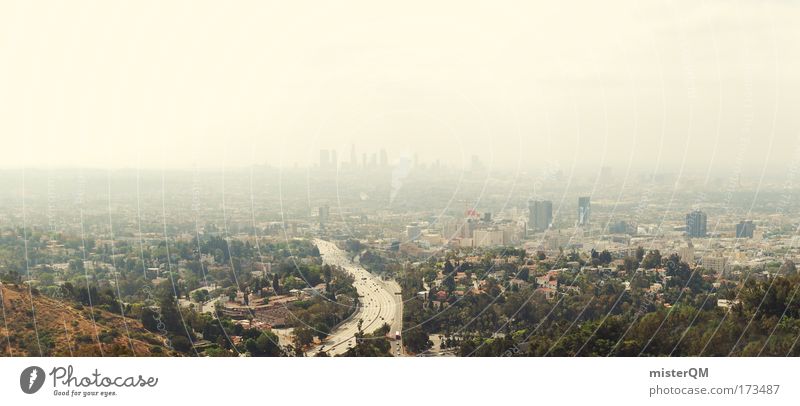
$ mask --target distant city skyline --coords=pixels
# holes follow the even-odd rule
[[[191,18],[183,18],[183,6],[134,3],[115,5],[95,0],[90,7],[65,7],[56,20],[45,3],[30,3],[26,8],[0,4],[0,22],[14,42],[0,41],[0,76],[0,131],[4,138],[0,168],[37,167],[149,168],[234,167],[267,164],[280,167],[312,166],[320,149],[337,150],[339,163],[346,160],[354,143],[359,157],[386,149],[390,163],[403,156],[465,168],[477,154],[488,169],[507,170],[557,167],[568,173],[574,168],[613,166],[616,177],[629,169],[758,172],[765,166],[776,172],[798,158],[796,106],[800,105],[800,76],[793,67],[800,64],[800,5],[789,3],[678,2],[674,4],[581,2],[577,5],[518,3],[501,8],[445,2],[434,5],[421,2],[388,12],[379,4],[346,5],[293,3],[278,11],[268,4],[193,4]],[[114,15],[127,18],[107,24]],[[147,31],[137,24],[149,20]]]

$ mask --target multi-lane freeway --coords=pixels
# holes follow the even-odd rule
[[[316,238],[315,243],[319,249],[324,264],[340,267],[353,276],[355,280],[354,285],[360,297],[360,306],[350,318],[338,326],[328,337],[321,346],[313,348],[310,353],[324,351],[331,355],[337,355],[345,352],[351,347],[355,345],[355,335],[358,330],[358,322],[362,319],[362,330],[366,333],[371,333],[387,322],[391,327],[392,334],[402,330],[402,302],[399,285],[395,281],[386,282],[368,272],[366,269],[350,260],[347,253],[337,247],[334,243]],[[402,346],[398,342],[393,344],[392,355],[400,355]]]

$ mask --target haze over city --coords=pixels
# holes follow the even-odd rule
[[[475,154],[492,170],[525,171],[555,166],[568,173],[577,167],[591,172],[610,164],[620,173],[627,170],[725,172],[734,167],[757,178],[763,168],[777,173],[797,155],[800,82],[796,67],[800,62],[800,6],[789,2],[576,2],[541,4],[518,2],[501,7],[453,2],[409,2],[393,6],[366,1],[345,4],[237,2],[222,9],[214,2],[177,3],[87,1],[73,7],[67,3],[3,2],[0,6],[0,61],[0,86],[0,129],[5,141],[0,166],[8,168],[213,168],[258,165],[285,167],[316,165],[320,149],[336,150],[344,163],[356,144],[358,157],[387,149],[391,163],[417,156],[420,161],[467,168]]]

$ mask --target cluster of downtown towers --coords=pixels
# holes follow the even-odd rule
[[[542,232],[552,227],[553,219],[553,206],[552,201],[544,200],[529,200],[528,203],[529,217],[528,215],[529,228],[537,232]],[[686,214],[686,231],[688,237],[707,237],[707,214],[699,209]],[[578,207],[577,226],[587,226],[589,222],[591,210],[591,202],[589,196],[578,197]],[[754,223],[749,220],[745,220],[736,225],[736,238],[752,238],[755,228]],[[614,233],[628,233],[630,228],[636,228],[624,222],[617,222],[609,226],[609,232]]]
[[[553,218],[553,206],[552,201],[542,200],[544,201],[534,200],[529,200],[528,204],[529,216],[529,227],[533,230],[537,232],[545,231],[552,226]],[[578,202],[578,219],[577,224],[580,226],[585,226],[589,224],[591,206],[590,197],[579,197]]]

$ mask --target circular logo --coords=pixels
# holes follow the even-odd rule
[[[35,393],[43,386],[45,378],[45,373],[43,369],[37,366],[32,366],[23,370],[20,376],[20,387],[24,393],[29,394]]]

